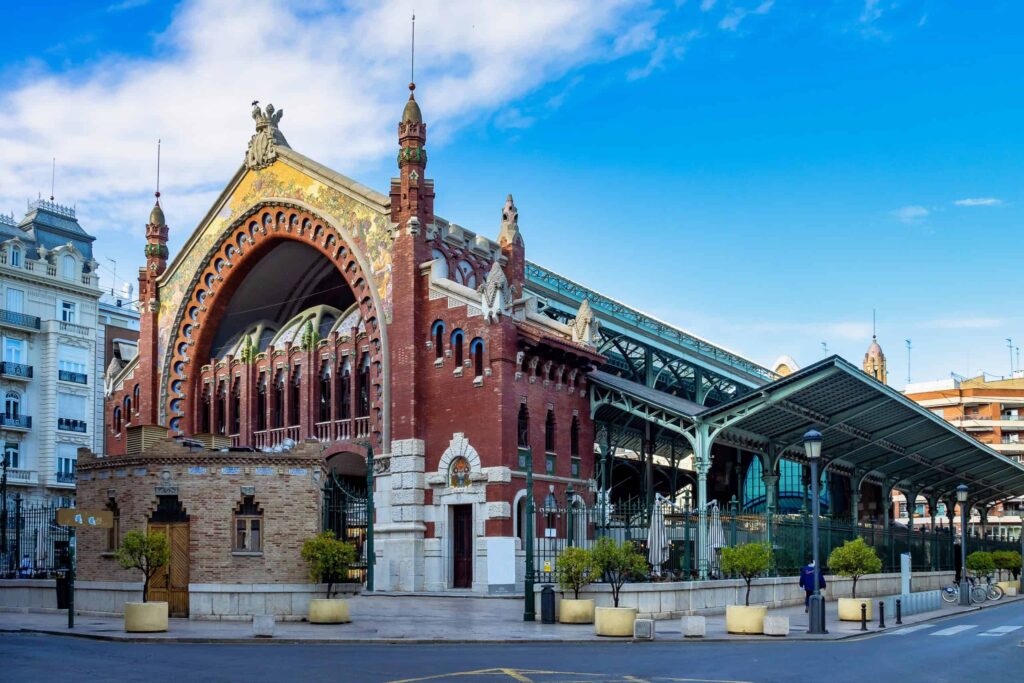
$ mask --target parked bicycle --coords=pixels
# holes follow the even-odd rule
[[[988,600],[996,601],[1002,598],[1004,594],[1003,589],[996,584],[992,583],[992,576],[986,576],[986,586],[982,587],[986,589],[986,596]]]
[[[976,584],[974,578],[969,578],[969,594],[971,603],[983,603],[988,598],[988,590],[984,587]],[[960,584],[953,583],[945,586],[941,589],[941,596],[944,602],[952,604],[958,603],[960,598]]]

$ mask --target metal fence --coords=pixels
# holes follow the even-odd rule
[[[57,578],[65,575],[70,565],[69,528],[56,525],[56,506],[25,506],[19,497],[5,502],[0,509],[0,578]]]
[[[766,543],[772,546],[773,564],[769,573],[776,576],[795,576],[812,557],[812,520],[810,514],[781,514],[744,512],[732,506],[720,509],[717,505],[708,506],[703,517],[698,510],[681,508],[665,501],[649,506],[642,501],[633,500],[614,504],[586,506],[580,503],[570,506],[555,504],[549,498],[535,513],[535,575],[538,582],[556,582],[558,557],[569,546],[590,548],[597,539],[606,536],[618,541],[632,541],[647,557],[649,538],[664,538],[668,549],[660,566],[651,568],[651,580],[689,580],[699,578],[703,572],[709,578],[728,578],[720,567],[721,549],[749,543]],[[825,516],[819,520],[820,553],[824,564],[832,550],[859,536],[879,554],[885,572],[900,572],[900,554],[910,552],[913,571],[953,571],[959,563],[959,541],[948,527],[925,528],[919,523],[912,532],[906,526],[861,524]],[[968,536],[968,551],[1020,550],[1019,543]],[[703,554],[698,548],[702,523],[705,528]],[[651,533],[652,519],[662,528],[660,535]]]

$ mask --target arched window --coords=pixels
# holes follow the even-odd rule
[[[338,410],[339,419],[346,420],[351,418],[351,404],[352,382],[351,362],[349,358],[345,358],[342,363],[340,377],[339,394],[337,398]]]
[[[548,453],[555,453],[555,416],[553,410],[548,410],[545,423],[545,451]]]
[[[330,399],[331,379],[330,364],[325,362],[323,365],[319,378],[318,422],[329,422],[331,409]]]
[[[369,375],[370,365],[370,358],[368,353],[364,353],[360,365],[358,379],[358,412],[357,417],[365,417],[369,416],[370,399]]]
[[[470,343],[470,349],[472,364],[474,371],[474,377],[482,377],[484,373],[484,362],[483,357],[485,345],[483,339],[477,338]]]
[[[452,355],[454,359],[454,363],[456,368],[462,367],[463,361],[463,347],[464,335],[462,331],[457,329],[451,334],[451,343]]]
[[[267,374],[265,372],[260,374],[257,391],[257,431],[262,431],[267,429]]]
[[[104,508],[111,513],[112,521],[112,526],[107,529],[106,552],[112,552],[116,551],[120,544],[120,531],[119,527],[120,519],[120,512],[115,499],[111,497]]]
[[[113,411],[112,429],[115,434],[120,434],[122,427],[122,420],[121,411],[120,407],[115,407]]]
[[[477,281],[475,271],[471,263],[465,260],[461,260],[457,262],[454,277],[455,281],[472,289],[476,289]]]
[[[216,399],[214,407],[215,417],[214,422],[216,433],[222,435],[226,434],[227,390],[226,381],[222,380],[218,383]]]
[[[76,275],[77,265],[76,259],[71,254],[64,254],[62,261],[63,277],[67,279],[74,279]]]
[[[570,435],[570,455],[573,457],[579,457],[579,422],[578,417],[574,416],[571,424]]]
[[[284,427],[285,414],[284,409],[284,403],[285,393],[287,390],[285,373],[283,369],[278,372],[274,389],[274,400],[273,423],[273,428],[280,428]]]
[[[240,397],[240,381],[236,378],[232,384],[231,395],[231,434],[234,435],[240,434],[240,414],[241,410]]]
[[[20,394],[14,391],[10,391],[6,393],[4,407],[4,413],[6,418],[18,418],[21,413],[21,398]]]
[[[21,267],[21,249],[16,246],[12,246],[10,253],[10,265],[14,267]]]
[[[445,325],[443,321],[437,320],[432,324],[431,332],[435,349],[435,358],[440,359],[444,357],[444,343]]]
[[[211,428],[210,419],[210,412],[212,397],[212,388],[208,383],[203,391],[201,405],[200,426],[199,433],[210,433]],[[125,419],[126,423],[130,423],[130,417],[126,414]],[[126,400],[126,412],[129,407]]]
[[[522,448],[529,447],[529,416],[527,407],[525,403],[521,403],[518,415],[517,430],[518,446]]]
[[[263,512],[259,505],[255,503],[254,496],[244,496],[234,512],[235,531],[232,548],[234,552],[252,553],[261,552],[263,536],[262,531]]]
[[[133,390],[133,402],[135,413],[138,414],[140,405],[140,385],[136,384]]]
[[[449,270],[447,258],[441,250],[435,248],[432,251],[432,258],[437,261],[436,271],[440,277],[447,278],[449,277]]]
[[[132,406],[132,400],[130,396],[125,396],[123,400],[124,412],[124,419],[126,424],[131,424]]]
[[[293,376],[290,388],[290,415],[289,426],[296,426],[300,424],[301,382],[301,367],[296,367]]]

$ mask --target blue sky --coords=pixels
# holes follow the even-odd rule
[[[1024,8],[1013,2],[718,0],[655,3],[603,0],[490,4],[417,2],[417,97],[430,127],[430,176],[437,180],[437,213],[485,235],[496,236],[505,193],[514,193],[530,259],[768,365],[782,353],[806,365],[823,355],[821,343],[859,363],[870,339],[872,307],[877,309],[879,339],[890,358],[891,383],[902,388],[907,375],[904,339],[912,338],[914,381],[1011,369],[1006,337],[1024,344],[1016,277],[1020,269],[1024,49],[1018,36]],[[58,157],[57,199],[78,204],[84,226],[95,234],[109,284],[115,258],[120,280],[142,262],[142,228],[151,202],[154,141],[164,138],[164,201],[175,247],[184,240],[239,164],[251,131],[247,104],[257,98],[287,110],[281,127],[293,147],[383,192],[394,169],[394,129],[408,82],[408,2],[312,3],[299,15],[272,1],[202,0],[177,3],[131,2],[22,4],[7,8],[0,65],[0,103],[9,118],[0,135],[0,211],[19,210],[25,197],[48,193],[50,157]]]

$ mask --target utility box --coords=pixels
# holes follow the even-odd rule
[[[912,592],[911,587],[912,561],[912,557],[910,553],[902,553],[900,557],[901,579],[901,595],[908,595]]]
[[[555,594],[552,585],[544,585],[541,592],[541,620],[543,624],[555,624]]]

